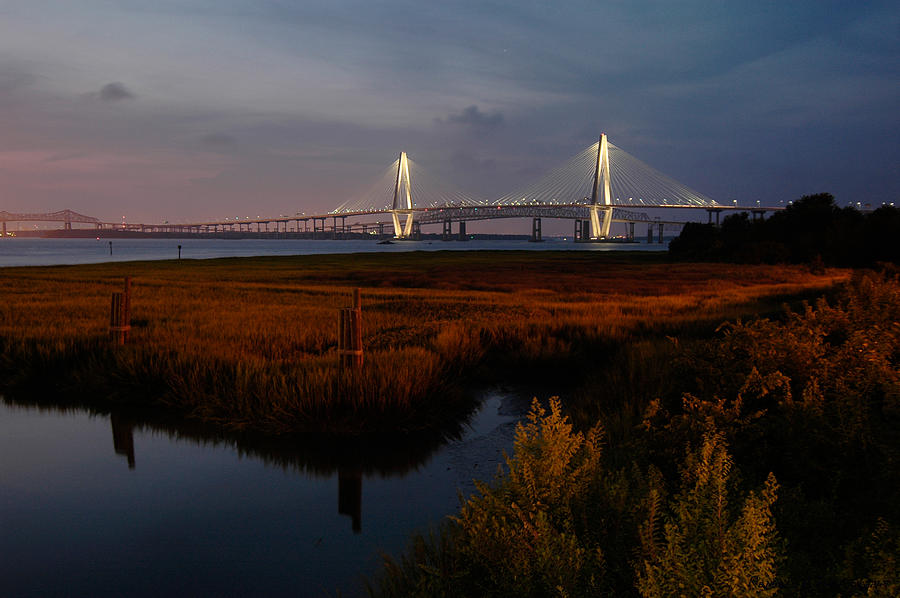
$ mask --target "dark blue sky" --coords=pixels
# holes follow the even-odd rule
[[[523,2],[356,2],[192,0],[148,2],[4,0],[0,10],[0,206],[8,211],[74,209],[109,220],[156,221],[288,214],[329,210],[368,184],[404,149],[422,167],[488,199],[504,194],[568,159],[607,131],[612,142],[665,173],[721,202],[778,204],[813,192],[830,191],[842,202],[897,202],[900,189],[900,6],[895,2]]]

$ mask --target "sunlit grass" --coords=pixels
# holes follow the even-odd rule
[[[513,378],[543,364],[577,372],[577,364],[604,357],[595,353],[635,336],[668,334],[703,327],[751,313],[776,309],[783,299],[818,292],[847,277],[847,272],[834,270],[816,276],[801,267],[669,263],[660,255],[593,254],[584,252],[441,252],[123,263],[82,266],[4,269],[0,278],[0,370],[9,386],[24,388],[40,383],[80,399],[162,404],[208,421],[272,431],[318,428],[347,432],[381,429],[419,429],[460,408],[450,400],[440,401],[445,388],[469,382],[475,371],[495,381]],[[348,305],[354,287],[362,288],[365,364],[361,371],[341,377],[337,361],[338,308]],[[131,339],[127,346],[115,349],[106,340],[110,292],[120,290],[125,275],[133,277]]]

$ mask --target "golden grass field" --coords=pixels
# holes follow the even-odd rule
[[[831,270],[815,275],[802,266],[772,266],[670,263],[663,254],[568,252],[428,252],[118,263],[59,267],[7,268],[0,270],[0,388],[20,392],[34,388],[87,401],[164,405],[204,420],[274,432],[320,428],[345,433],[390,429],[409,430],[426,428],[456,409],[449,390],[470,381],[475,371],[493,381],[508,381],[544,363],[565,369],[565,363],[634,336],[672,334],[779,308],[782,302],[818,294],[850,276],[848,271]],[[349,305],[353,288],[362,288],[364,368],[353,375],[340,376],[337,357],[338,309]],[[132,331],[128,345],[116,348],[107,340],[110,292],[121,290],[123,276],[132,276]]]

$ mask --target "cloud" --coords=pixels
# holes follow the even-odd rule
[[[121,82],[112,82],[103,86],[96,95],[100,100],[107,101],[114,101],[134,99],[137,96],[131,91]]]
[[[0,65],[0,93],[9,93],[28,86],[35,82],[36,78],[33,74],[7,65]]]
[[[445,120],[441,119],[436,119],[440,122],[446,122],[450,124],[460,125],[475,131],[484,131],[500,127],[503,123],[503,116],[501,112],[495,111],[488,113],[481,111],[477,105],[470,105],[457,114],[450,114]]]
[[[236,138],[226,133],[217,132],[205,135],[200,139],[204,145],[215,147],[229,147],[234,145],[238,142]]]
[[[497,161],[493,158],[480,158],[477,154],[462,150],[457,150],[451,156],[450,161],[454,169],[458,172],[471,174],[475,173],[482,174],[494,174],[497,169]]]

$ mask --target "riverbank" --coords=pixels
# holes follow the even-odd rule
[[[120,263],[56,267],[5,269],[0,288],[0,371],[3,387],[17,392],[52,393],[74,403],[151,406],[232,429],[250,429],[270,434],[306,431],[337,435],[415,433],[434,429],[472,408],[461,389],[470,384],[507,380],[551,379],[568,388],[603,369],[596,366],[614,354],[624,339],[705,332],[724,320],[778,309],[782,303],[819,293],[847,277],[845,270],[813,274],[803,267],[670,263],[664,254],[486,251],[310,256]],[[364,368],[342,376],[337,361],[338,307],[348,306],[353,288],[362,289]],[[132,277],[132,328],[128,344],[116,348],[107,339],[110,293],[120,290],[124,276]]]
[[[565,401],[550,400],[549,412],[536,403],[528,422],[517,429],[515,451],[493,483],[483,485],[436,534],[414,536],[404,557],[389,561],[371,588],[373,596],[644,596],[900,596],[900,376],[900,284],[896,268],[886,265],[881,272],[859,271],[835,292],[773,316],[723,322],[713,334],[627,340],[611,362]]]

